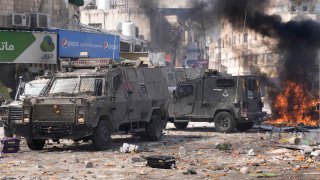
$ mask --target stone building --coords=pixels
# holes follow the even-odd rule
[[[67,29],[77,29],[78,24],[79,20],[79,7],[75,5],[69,3],[68,0],[11,0],[0,0],[0,28],[10,28],[12,27],[9,22],[9,16],[15,13],[42,13],[47,14],[51,17],[49,19],[52,27],[62,28]]]
[[[220,37],[218,41],[210,44],[210,54],[209,69],[217,69],[221,71],[225,71],[229,74],[236,75],[242,75],[255,74],[259,71],[268,74],[270,78],[277,78],[283,63],[280,58],[280,54],[276,48],[278,43],[276,39],[269,38],[261,35],[247,28],[234,28],[229,22],[224,19],[221,19],[220,28]],[[275,14],[281,16],[282,20],[285,22],[292,20],[296,21],[308,19],[319,20],[319,1],[315,0],[275,0],[277,1],[272,1],[269,7],[264,10],[268,14]]]

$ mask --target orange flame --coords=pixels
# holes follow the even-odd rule
[[[269,120],[268,123],[273,124],[279,124],[291,126],[295,126],[301,124],[308,126],[318,126],[319,122],[319,108],[318,110],[319,99],[314,100],[309,96],[307,95],[306,88],[303,88],[303,85],[291,81],[285,82],[285,87],[283,91],[277,96],[275,101],[274,108],[276,110],[277,118],[272,120]]]

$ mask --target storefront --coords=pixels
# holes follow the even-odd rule
[[[57,69],[57,34],[50,32],[40,32],[18,31],[0,31],[0,64],[2,71],[0,71],[0,80],[2,83],[2,87],[0,89],[4,90],[7,89],[12,90],[11,97],[14,95],[17,83],[19,76],[23,77],[25,81],[31,80],[36,76],[41,74],[41,72],[47,69],[53,70]],[[8,92],[2,92],[3,95]]]

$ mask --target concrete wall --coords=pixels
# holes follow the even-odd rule
[[[77,29],[77,25],[79,15],[78,11],[79,7],[68,3],[68,0],[0,0],[0,27],[9,27],[8,20],[8,16],[12,13],[25,13],[32,12],[45,13],[50,15],[51,26],[56,27],[68,29]]]
[[[134,23],[137,28],[138,26],[139,32],[139,34],[144,36],[144,39],[149,40],[150,40],[150,19],[145,13],[143,9],[131,9],[130,12],[130,17],[127,9],[111,9],[107,11],[105,10],[85,10],[81,11],[81,15],[80,17],[81,23],[89,25],[96,24],[101,24],[101,28],[106,30],[113,31],[117,31],[117,30],[119,23],[123,23],[130,20],[130,21]]]

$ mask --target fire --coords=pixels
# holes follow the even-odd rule
[[[319,122],[319,99],[312,99],[310,95],[307,94],[306,88],[304,88],[302,84],[300,84],[290,81],[286,81],[284,90],[276,97],[274,106],[275,112],[277,116],[276,119],[270,120],[269,119],[268,123],[273,124],[281,124],[291,126],[295,126],[301,124],[308,126],[318,126]]]

